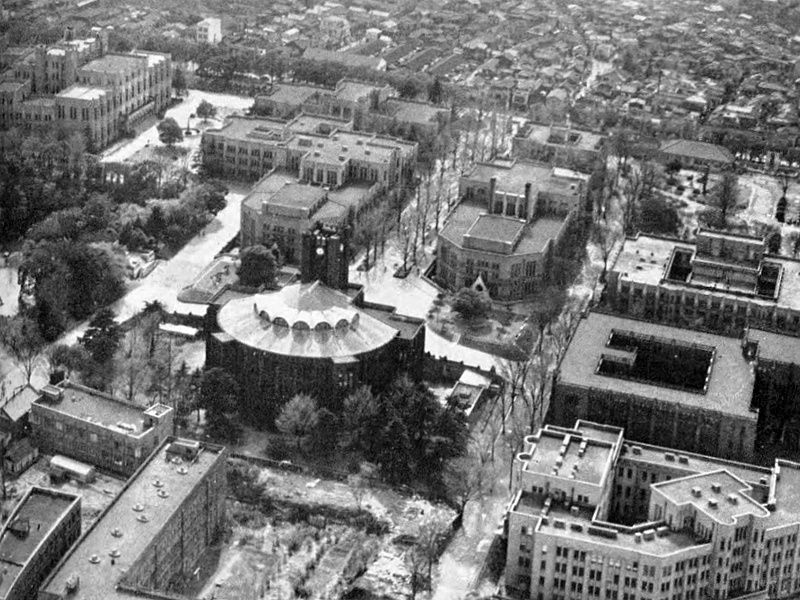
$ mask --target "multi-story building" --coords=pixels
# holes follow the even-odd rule
[[[626,239],[616,260],[609,272],[604,301],[605,305],[613,311],[651,320],[670,323],[682,326],[737,333],[749,326],[800,336],[800,260],[767,254],[762,239],[746,235],[706,230],[700,230],[694,243],[642,234]]]
[[[412,176],[416,159],[417,143],[370,134],[333,129],[327,136],[317,133],[320,120],[302,116],[288,123],[271,119],[236,117],[229,119],[222,128],[205,131],[202,139],[203,159],[208,168],[223,175],[257,180],[274,169],[282,169],[294,174],[302,180],[335,188],[354,181],[376,183],[385,189],[406,181]],[[316,130],[309,133],[297,130],[308,122]]]
[[[549,425],[526,439],[526,449],[516,457],[515,482],[517,491],[510,504],[505,520],[506,554],[506,587],[510,592],[538,600],[625,598],[632,600],[679,600],[745,598],[752,600],[795,597],[800,589],[800,555],[795,551],[800,528],[800,505],[796,500],[800,482],[800,464],[778,459],[770,469],[626,441],[622,429],[579,420],[571,429]]]
[[[131,477],[117,496],[60,562],[39,590],[38,600],[91,599],[113,600],[126,598],[162,597],[195,577],[195,572],[204,554],[219,538],[224,528],[227,451],[222,447],[193,441],[167,438],[148,458]]]
[[[553,391],[547,422],[566,427],[578,418],[607,423],[624,428],[631,439],[656,443],[689,451],[740,460],[751,460],[754,455],[759,412],[753,404],[754,374],[750,359],[738,339],[705,332],[699,332],[607,314],[592,312],[581,319],[555,374]]]
[[[272,172],[257,183],[243,200],[241,207],[241,247],[257,244],[263,244],[269,247],[277,245],[284,260],[290,263],[299,263],[302,247],[302,233],[310,229],[317,223],[332,227],[343,227],[356,218],[360,212],[379,198],[382,187],[377,183],[355,183],[344,186],[321,186],[298,182],[296,178],[283,172]]]
[[[68,38],[53,46],[32,48],[27,51],[5,53],[4,62],[11,63],[0,84],[0,124],[7,127],[33,125],[42,122],[56,121],[86,134],[91,144],[98,148],[106,146],[147,115],[163,111],[171,96],[171,60],[169,55],[151,52],[108,53],[107,30],[94,28],[94,37],[78,40]]]
[[[326,227],[304,232],[301,266],[301,282],[284,286],[280,291],[260,294],[230,300],[220,308],[210,306],[207,321],[215,330],[206,337],[206,367],[224,367],[240,384],[240,411],[246,418],[258,423],[271,424],[285,402],[298,393],[308,393],[329,410],[340,411],[342,399],[362,384],[378,390],[386,386],[399,374],[404,372],[416,379],[421,377],[425,332],[424,320],[399,315],[394,307],[365,302],[363,287],[348,283],[348,252],[346,236]]]
[[[207,17],[198,22],[195,27],[195,37],[197,42],[215,45],[219,43],[222,39],[222,23],[220,18],[212,17]]]
[[[512,141],[514,155],[519,157],[545,161],[560,167],[576,168],[582,170],[591,170],[602,148],[604,141],[604,136],[598,133],[561,126],[546,125],[529,122],[522,127]]]
[[[470,173],[462,177],[459,186],[460,203],[451,213],[439,235],[437,257],[437,278],[453,291],[465,286],[487,291],[492,298],[503,301],[516,300],[531,294],[547,279],[552,256],[562,239],[573,216],[583,208],[585,193],[585,177],[570,171],[530,161],[499,161],[477,164]]]
[[[81,533],[81,501],[80,496],[35,486],[30,488],[10,514],[0,534],[0,567],[2,571],[0,582],[0,600],[30,600],[35,598],[39,587],[55,565],[79,537]]]
[[[174,410],[170,407],[159,403],[145,408],[123,402],[110,395],[67,381],[43,387],[41,396],[32,403],[30,417],[31,435],[38,447],[44,452],[52,454],[62,454],[127,476],[134,472],[173,430]]]

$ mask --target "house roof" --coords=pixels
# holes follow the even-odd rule
[[[690,140],[674,140],[662,144],[660,151],[665,154],[699,160],[715,162],[728,164],[734,162],[734,157],[726,148],[713,144]]]
[[[16,422],[30,411],[31,404],[38,398],[39,394],[32,386],[27,385],[16,391],[6,402],[2,407],[3,414],[11,421]]]

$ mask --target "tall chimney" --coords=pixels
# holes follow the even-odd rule
[[[490,180],[489,184],[488,207],[488,212],[491,213],[493,212],[492,208],[493,206],[497,179],[494,175]]]
[[[526,220],[526,222],[529,218],[530,210],[530,201],[531,189],[532,185],[530,181],[525,183],[524,200],[524,204],[522,209],[524,214],[520,215],[518,214],[517,216]]]

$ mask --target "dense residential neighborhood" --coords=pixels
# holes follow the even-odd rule
[[[271,3],[168,0],[0,0],[0,596],[10,599],[387,600],[764,600],[800,597],[800,7],[790,0],[563,2],[559,0],[280,0]]]

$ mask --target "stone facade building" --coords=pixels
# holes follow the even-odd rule
[[[218,310],[212,305],[208,320],[217,331],[207,336],[206,367],[225,367],[240,384],[240,409],[246,418],[270,425],[285,402],[300,392],[311,394],[322,405],[334,411],[340,410],[343,398],[361,385],[369,385],[377,389],[385,387],[399,374],[405,372],[415,379],[421,378],[425,333],[424,321],[397,314],[394,307],[373,304],[364,300],[362,287],[348,284],[348,259],[346,239],[337,232],[323,228],[304,233],[301,266],[301,283],[287,285],[279,291],[230,300]]]
[[[795,597],[800,589],[800,556],[795,550],[800,527],[800,506],[795,499],[800,481],[800,464],[777,459],[771,469],[632,442],[623,437],[623,429],[580,420],[569,428],[548,425],[526,440],[526,449],[515,458],[515,493],[505,519],[506,557],[505,581],[508,592],[536,600],[611,598],[681,600],[743,598],[754,600]]]
[[[40,46],[4,54],[3,63],[10,63],[4,74],[0,76],[0,126],[29,126],[47,122],[56,122],[86,134],[90,143],[99,149],[105,147],[146,116],[158,113],[165,109],[171,97],[171,60],[170,55],[152,52],[108,53],[108,30],[93,28],[93,37],[79,40],[66,39],[50,47]]]
[[[545,161],[559,167],[575,168],[585,171],[590,172],[604,145],[605,139],[603,135],[595,132],[575,129],[567,127],[539,124],[530,122],[525,124],[519,131],[512,141],[514,155],[523,158]]]
[[[439,235],[437,255],[437,278],[453,291],[466,286],[485,289],[493,299],[504,301],[518,300],[536,291],[548,277],[553,254],[563,239],[572,218],[583,209],[585,197],[585,177],[574,172],[525,161],[478,163],[470,173],[461,178],[459,186],[460,203],[451,213]]]
[[[643,234],[625,240],[616,261],[609,271],[603,302],[611,310],[641,318],[683,326],[739,334],[747,327],[756,327],[793,335],[800,335],[800,260],[767,254],[763,239],[745,235],[707,230],[700,230],[695,243]]]
[[[317,223],[332,227],[343,227],[357,217],[362,210],[374,204],[381,196],[382,187],[377,183],[357,183],[331,189],[306,183],[301,183],[286,173],[273,172],[259,181],[242,201],[240,234],[242,248],[259,243],[270,247],[277,245],[284,260],[294,264],[299,263],[302,252],[302,233],[312,228]]]
[[[386,189],[407,181],[412,177],[416,162],[417,143],[365,133],[341,130],[334,120],[330,121],[334,126],[324,134],[317,131],[320,120],[302,116],[289,122],[272,119],[236,117],[229,119],[222,128],[206,130],[203,134],[202,145],[204,163],[210,171],[223,176],[257,180],[275,169],[285,170],[295,175],[302,181],[335,188],[353,181],[376,183]],[[316,129],[310,132],[306,127],[312,122]]]
[[[44,452],[52,454],[62,454],[126,476],[134,472],[173,430],[174,411],[171,407],[161,404],[155,404],[147,408],[131,405],[116,399],[112,396],[65,380],[57,385],[45,385],[39,398],[32,403],[30,417],[31,435],[36,445]]]
[[[35,486],[29,489],[10,514],[0,534],[0,566],[2,573],[0,584],[0,600],[28,600],[35,597],[40,585],[56,564],[81,534],[81,496]]]
[[[39,590],[38,600],[62,600],[66,598],[112,600],[126,598],[157,597],[196,577],[196,569],[207,550],[219,539],[225,526],[226,478],[227,451],[222,447],[193,441],[167,438],[148,458],[131,477],[120,493],[61,561]]]

